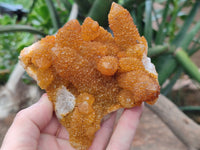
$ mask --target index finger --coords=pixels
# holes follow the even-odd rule
[[[121,150],[121,149],[125,150],[129,150],[133,140],[136,130],[137,127],[140,119],[141,113],[142,115],[143,106],[139,106],[129,109],[125,109],[122,115],[119,120],[114,132],[112,136],[108,145],[107,150]]]

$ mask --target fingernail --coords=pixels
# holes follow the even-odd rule
[[[44,100],[43,99],[48,97],[47,94],[48,93],[44,93],[40,98],[38,101],[38,103],[40,103]]]

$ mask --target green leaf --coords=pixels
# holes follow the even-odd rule
[[[52,22],[53,25],[55,30],[58,30],[61,26],[60,22],[59,17],[55,8],[52,0],[45,0],[46,3],[48,7]]]
[[[87,0],[74,0],[78,5],[80,10],[83,14],[83,15],[87,14],[90,9],[91,5],[89,1]],[[97,0],[95,0],[95,1],[96,1]],[[94,1],[94,3],[95,3],[95,2]]]
[[[194,79],[200,83],[200,72],[198,68],[191,60],[188,55],[182,48],[178,48],[175,53],[175,57],[176,59],[179,63],[184,69],[189,76]]]
[[[182,5],[178,6],[179,5],[175,5],[173,10],[172,13],[171,17],[172,17],[170,20],[169,24],[168,24],[166,33],[170,34],[170,39],[171,41],[174,37],[175,27],[177,26],[176,21],[179,14],[181,10],[186,4],[188,2],[185,1]]]
[[[169,55],[164,54],[166,55],[163,55],[157,58],[156,62],[155,62],[157,73],[158,71],[158,79],[161,86],[173,73],[177,67],[177,63],[175,58],[171,55],[167,54]]]
[[[200,1],[198,1],[195,3],[194,4],[187,18],[182,27],[172,42],[172,44],[177,46],[178,47],[179,47],[181,43],[184,38],[189,27],[193,21],[194,18],[196,14],[200,4]]]
[[[143,35],[143,13],[145,9],[145,3],[141,3],[136,9],[137,9],[137,14],[136,15],[137,19],[136,17],[137,23],[137,27],[139,31],[140,35]]]
[[[124,0],[122,4],[123,7],[127,9],[134,5],[138,5],[137,6],[144,2],[146,0]]]
[[[95,0],[88,0],[91,5],[93,4]]]
[[[35,9],[36,14],[34,14],[38,16],[37,17],[41,22],[47,19],[50,15],[49,16],[49,11],[47,7],[48,6],[44,4],[39,7]]]
[[[157,33],[155,43],[158,44],[162,44],[164,40],[165,36],[164,29],[166,22],[168,12],[169,8],[169,5],[172,0],[167,0],[167,3],[166,3],[162,17],[162,22],[160,26],[159,25],[159,29]]]
[[[164,87],[162,90],[161,88],[161,93],[165,95],[167,95],[172,89],[174,85],[181,75],[183,70],[182,68],[178,68],[175,73],[173,77],[171,78],[169,83],[167,83],[169,84],[165,86],[167,87]]]
[[[88,14],[88,16],[95,20],[96,21],[102,26],[108,26],[108,15],[112,2],[112,0],[95,0],[95,1],[92,6]]]
[[[152,35],[152,18],[151,14],[152,10],[152,0],[146,0],[145,3],[145,22],[144,35],[148,43],[148,46],[151,47]]]
[[[16,23],[16,21],[17,17],[12,17],[6,14],[6,15],[1,16],[0,19],[0,25],[14,24]]]
[[[181,46],[182,48],[187,50],[188,47],[194,38],[196,34],[197,34],[200,29],[200,20],[192,29],[188,34],[185,35],[187,36],[185,36],[180,44],[180,48]]]
[[[135,25],[138,26],[138,23],[135,11],[134,10],[134,9],[130,11],[130,13],[133,19]]]
[[[38,1],[38,2],[33,10],[33,12],[28,16],[28,20],[27,20],[33,27],[37,27],[38,29],[42,29],[46,31],[46,29],[48,34],[48,32],[52,27],[53,29],[53,24],[52,24],[50,16],[49,11],[46,4],[45,3],[45,2]]]
[[[34,8],[36,3],[38,0],[33,0],[32,4],[29,10],[29,15],[31,13]]]
[[[67,0],[61,0],[67,10],[70,11],[72,6],[72,4]]]
[[[168,51],[169,47],[169,45],[155,45],[157,46],[148,49],[148,56],[150,57],[154,57],[159,55],[163,53],[164,52]]]
[[[122,4],[123,7],[127,9],[128,9],[134,4],[135,0],[124,0]]]

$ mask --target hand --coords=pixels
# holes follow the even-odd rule
[[[75,150],[71,146],[69,142],[69,137],[68,133],[64,127],[59,123],[56,117],[53,113],[53,107],[46,94],[44,94],[38,102],[30,107],[23,110],[18,113],[15,118],[13,122],[6,135],[2,145],[1,150]],[[129,150],[131,146],[133,139],[142,111],[142,106],[136,107],[129,109],[125,109],[113,133],[114,124],[116,116],[116,112],[111,114],[111,117],[103,122],[100,130],[96,133],[95,138],[89,150],[101,150],[105,149],[110,150]]]

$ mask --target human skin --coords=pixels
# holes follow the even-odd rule
[[[1,150],[62,150],[76,150],[69,144],[69,136],[67,131],[59,122],[53,112],[53,105],[48,99],[47,95],[45,93],[39,101],[35,104],[25,109],[20,111],[16,116],[13,122],[6,135],[2,144]],[[112,113],[110,117],[101,124],[101,128],[96,134],[93,142],[89,150],[104,150],[102,149],[111,150],[129,150],[131,146],[135,133],[137,127],[143,110],[143,105],[129,109],[125,109],[120,118],[116,126],[115,125],[116,116],[116,112]]]

